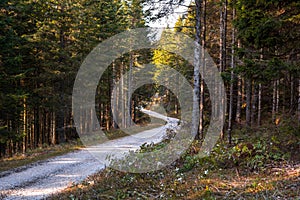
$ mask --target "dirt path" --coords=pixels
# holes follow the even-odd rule
[[[0,199],[4,199],[8,200],[15,199],[42,199],[50,195],[58,192],[72,185],[83,181],[86,177],[95,173],[104,168],[107,163],[106,158],[112,151],[116,151],[123,155],[130,150],[138,149],[143,143],[156,143],[162,140],[167,128],[175,128],[179,119],[169,118],[154,112],[142,109],[142,111],[149,115],[165,120],[168,123],[164,126],[150,130],[144,131],[133,136],[135,137],[130,136],[111,141],[95,146],[61,156],[56,157],[42,162],[38,162],[24,167],[0,173]],[[102,156],[103,159],[95,159],[90,152],[94,149],[101,150]]]

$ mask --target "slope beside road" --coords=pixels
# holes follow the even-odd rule
[[[178,119],[170,118],[155,112],[143,109],[141,111],[151,116],[165,120],[167,122],[164,126],[150,130],[144,131],[135,135],[109,141],[96,146],[97,150],[101,149],[102,155],[102,159],[97,156],[97,160],[90,152],[93,151],[93,147],[90,147],[40,162],[34,163],[23,167],[0,173],[0,199],[10,200],[15,199],[42,199],[52,194],[55,194],[72,185],[83,181],[86,177],[104,169],[107,163],[106,157],[110,155],[112,151],[117,151],[121,153],[125,156],[128,151],[137,149],[142,145],[146,143],[158,143],[163,139],[167,128],[176,128],[178,123]]]

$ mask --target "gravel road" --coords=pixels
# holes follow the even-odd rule
[[[28,165],[23,167],[0,173],[0,199],[10,200],[15,199],[43,199],[52,194],[57,193],[72,185],[83,181],[86,177],[104,169],[108,162],[105,158],[113,151],[117,151],[123,155],[130,150],[138,149],[143,143],[156,143],[162,140],[167,128],[176,128],[179,119],[170,118],[162,115],[155,112],[142,109],[142,111],[151,116],[165,120],[168,123],[164,126],[150,130],[144,131],[135,135],[109,141],[99,145],[87,148],[50,159]],[[97,151],[101,150],[103,159],[97,159],[90,153],[94,147]]]

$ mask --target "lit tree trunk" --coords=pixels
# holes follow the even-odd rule
[[[240,74],[237,77],[237,98],[236,113],[236,117],[235,121],[238,123],[241,123],[241,116],[242,100],[242,78]],[[237,43],[239,49],[241,47],[241,43],[239,39]]]
[[[201,78],[200,83],[200,104],[199,129],[199,137],[201,140],[204,136],[204,126],[204,104],[204,82],[203,78]],[[203,0],[203,27],[202,44],[202,48],[205,49],[206,47],[206,0]],[[205,53],[203,50],[201,55],[202,59],[202,67],[201,73],[203,76],[204,72],[203,69],[205,69]]]
[[[27,149],[27,133],[28,135],[27,130],[27,108],[26,99],[24,96],[23,101],[23,142],[22,153],[25,154]]]
[[[275,122],[276,116],[276,108],[277,102],[276,104],[277,97],[276,99],[277,93],[277,81],[274,81],[273,84],[273,95],[272,110],[272,121]]]
[[[115,91],[112,96],[112,112],[114,117],[117,113],[117,109],[119,108],[117,108],[118,94],[117,96],[118,92],[116,91]],[[111,92],[114,87],[116,83],[116,73],[117,75],[116,71],[115,62],[113,62],[112,65],[112,81],[111,88],[112,86]],[[112,121],[113,119],[112,124],[112,128],[115,129],[117,128],[117,124],[115,120],[113,118]]]
[[[125,128],[126,124],[125,118],[126,118],[125,114],[125,110],[124,99],[122,98],[125,98],[124,83],[123,70],[124,72],[124,64],[122,61],[120,75],[121,79],[121,83],[120,94],[119,98],[120,100],[121,114],[120,112],[121,116],[121,124],[122,128]]]
[[[290,110],[291,112],[294,108],[294,98],[295,94],[293,93],[295,93],[294,86],[294,77],[291,73],[290,75],[290,92],[291,90],[290,95]]]
[[[51,118],[51,125],[52,139],[51,143],[54,144],[56,144],[56,135],[55,126],[56,128],[55,121],[55,113],[53,110],[51,113],[52,117]]]
[[[255,124],[255,118],[257,110],[257,106],[258,94],[258,89],[256,83],[253,83],[253,89],[252,102],[251,119],[251,126],[254,126]]]
[[[221,0],[222,2],[220,9],[220,71],[222,72],[225,70],[226,66],[226,44],[227,26],[227,7],[228,1],[226,0]]]
[[[220,71],[221,73],[225,71],[226,65],[226,44],[227,26],[227,4],[228,4],[227,0],[221,0],[220,13],[220,45]],[[221,131],[221,136],[222,140],[224,137],[224,133],[222,129]]]
[[[257,126],[259,127],[261,124],[261,112],[262,112],[261,108],[262,104],[261,106],[262,101],[261,103],[262,99],[262,85],[260,82],[258,85],[258,101],[257,116]],[[260,61],[263,62],[263,48],[261,48],[261,50]]]
[[[131,120],[132,122],[131,115],[132,106],[131,101],[131,94],[132,80],[132,76],[133,62],[134,57],[132,53],[130,53],[130,59],[129,57],[130,61],[129,66],[128,79],[128,83],[127,100],[127,120],[126,127],[130,127],[131,125]]]
[[[276,82],[276,113],[280,112],[279,111],[279,104],[280,96],[279,98],[280,93],[279,95],[279,88],[280,82],[279,78]]]
[[[235,77],[234,73],[235,65],[235,44],[236,39],[235,36],[235,29],[233,28],[232,32],[232,36],[231,53],[231,68],[230,93],[229,111],[228,116],[228,141],[230,145],[232,141],[231,130],[232,132],[233,109],[233,100],[234,93],[233,95],[234,89],[234,81]],[[232,20],[236,19],[235,18],[236,11],[234,7],[232,13]]]
[[[258,90],[258,112],[257,125],[260,126],[261,124],[261,120],[262,104],[262,85],[263,84],[259,83]]]
[[[298,121],[300,124],[300,78],[298,81]]]
[[[246,123],[249,128],[251,125],[251,91],[252,87],[251,82],[251,78],[247,77],[246,80]]]
[[[200,48],[196,47],[194,51],[194,86],[193,91],[194,89],[193,95],[193,99],[192,128],[192,135],[196,137],[198,137],[199,125],[199,111],[198,113],[199,107],[199,102],[200,72]],[[200,39],[201,33],[201,6],[202,2],[201,0],[197,0],[195,1],[196,5],[196,41],[196,45],[200,45],[201,43],[201,37]]]

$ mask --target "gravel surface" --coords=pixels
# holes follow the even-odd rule
[[[123,156],[130,150],[138,149],[142,144],[149,143],[156,143],[162,140],[167,128],[176,128],[178,123],[178,119],[170,118],[152,111],[140,109],[145,113],[151,116],[165,120],[167,124],[161,127],[139,133],[135,135],[109,141],[99,145],[87,148],[40,162],[34,163],[23,167],[0,173],[0,199],[10,200],[13,199],[42,199],[52,194],[58,193],[64,189],[82,181],[88,176],[93,174],[105,168],[108,162],[105,158],[113,152],[117,152]],[[91,153],[94,149],[99,153],[101,150],[101,158],[96,159]]]

